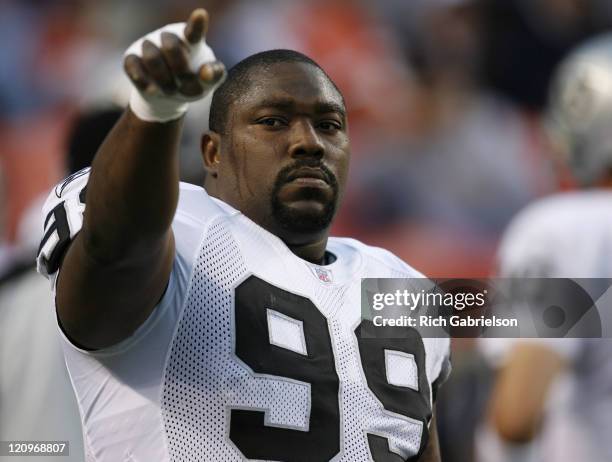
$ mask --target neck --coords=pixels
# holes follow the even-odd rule
[[[309,262],[320,265],[324,263],[325,252],[327,243],[327,234],[324,237],[318,240],[304,244],[299,244],[293,245],[286,241],[285,241],[290,250],[298,257]]]

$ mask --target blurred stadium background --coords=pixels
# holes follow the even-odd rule
[[[419,270],[433,277],[486,277],[495,273],[494,255],[502,232],[516,212],[533,200],[573,185],[553,158],[541,125],[551,74],[570,48],[612,27],[612,3],[608,0],[213,0],[198,2],[190,0],[109,1],[77,0],[1,0],[0,5],[0,279],[0,415],[12,399],[9,374],[19,374],[25,365],[7,365],[33,338],[31,323],[16,324],[21,307],[7,305],[24,271],[30,271],[41,231],[39,214],[41,196],[68,171],[67,154],[91,139],[87,128],[75,139],[75,124],[87,116],[125,105],[125,83],[121,73],[121,53],[137,37],[166,23],[183,20],[194,7],[204,6],[211,14],[208,43],[228,67],[254,52],[274,48],[292,48],[310,55],[324,67],[345,93],[350,113],[353,160],[349,190],[333,234],[350,236],[390,249]],[[451,462],[474,461],[474,434],[485,409],[492,375],[469,339],[453,343],[454,374],[440,396],[438,408],[443,460]],[[208,126],[205,104],[190,114],[182,150],[184,179],[200,183],[199,134]],[[7,421],[0,419],[0,439],[7,439]],[[13,391],[26,376],[25,372],[12,380]],[[12,344],[7,340],[9,331],[16,340]],[[36,310],[31,319],[44,316]]]

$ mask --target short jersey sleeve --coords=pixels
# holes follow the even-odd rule
[[[70,176],[53,188],[42,208],[43,220],[43,236],[39,248],[37,258],[37,266],[38,272],[49,279],[53,283],[61,262],[62,257],[72,240],[81,229],[83,222],[83,215],[85,208],[85,200],[87,184],[89,177],[90,167],[77,172]]]
[[[440,348],[438,354],[439,359],[440,357],[440,372],[434,380],[434,386],[436,390],[441,385],[448,379],[450,375],[452,370],[451,357],[450,338],[444,338],[440,340]]]
[[[503,237],[497,255],[497,272],[499,277],[551,277],[553,273],[556,240],[554,234],[549,233],[550,222],[541,220],[540,216],[528,209],[517,217],[510,225]]]

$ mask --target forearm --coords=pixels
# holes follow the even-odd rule
[[[182,121],[178,120],[165,123],[144,122],[127,110],[100,148],[93,163],[86,196],[87,205],[82,232],[83,243],[92,257],[102,261],[123,261],[138,256],[154,243],[166,239],[176,208],[178,197],[178,151]]]
[[[546,398],[553,382],[565,367],[565,361],[555,352],[542,345],[530,343],[517,345],[509,355],[502,370],[498,374],[497,381],[492,393],[490,407],[490,418],[499,435],[505,440],[514,443],[524,443],[530,441],[536,434],[543,418]]]

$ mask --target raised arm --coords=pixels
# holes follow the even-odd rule
[[[85,196],[86,205],[82,228],[68,248],[63,260],[57,285],[56,300],[58,316],[62,327],[72,341],[86,348],[95,349],[107,347],[128,337],[148,316],[163,295],[171,270],[175,251],[171,225],[178,201],[178,149],[183,115],[189,102],[205,96],[222,77],[224,70],[222,63],[201,60],[213,55],[202,41],[207,28],[208,14],[200,8],[192,13],[186,25],[172,25],[148,35],[129,48],[123,65],[134,86],[130,106],[101,146],[94,160]]]

